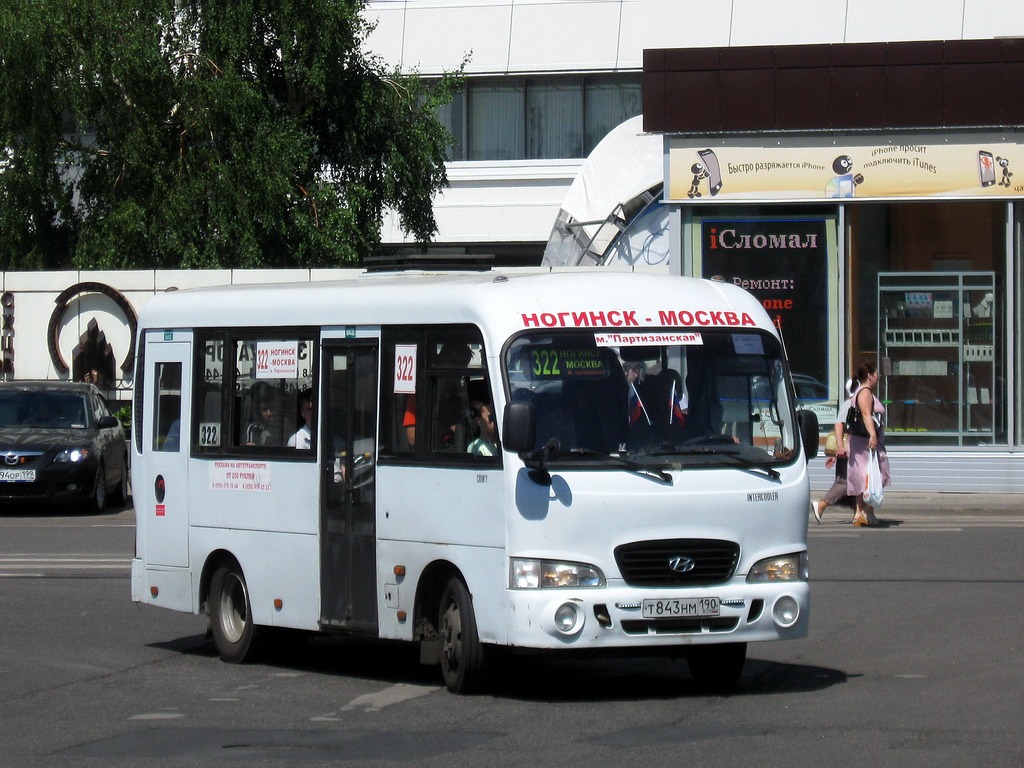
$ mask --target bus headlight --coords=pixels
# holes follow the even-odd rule
[[[605,585],[603,574],[595,567],[586,564],[543,560],[515,558],[511,560],[509,586],[513,589],[560,588],[601,587]]]
[[[788,581],[806,581],[809,577],[809,559],[806,551],[802,552],[768,558],[759,561],[752,566],[745,580],[749,583],[779,582]]]

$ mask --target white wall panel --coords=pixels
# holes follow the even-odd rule
[[[418,67],[422,73],[434,73],[458,67],[467,51],[472,53],[466,73],[505,72],[508,63],[511,16],[511,6],[507,2],[489,4],[469,3],[450,3],[443,7],[411,5],[408,12],[405,34],[403,68]]]
[[[376,24],[374,31],[370,34],[364,46],[364,50],[380,56],[392,66],[402,63],[404,37],[405,15],[404,6],[397,4],[375,3],[367,10],[364,17],[370,22]]]
[[[1024,36],[1024,2],[1007,2],[1007,0],[965,0],[965,6],[963,35],[964,39],[978,39],[1000,37]]]
[[[552,163],[524,162],[487,164],[460,163],[449,167],[450,187],[435,199],[434,211],[439,230],[434,239],[435,243],[545,242],[548,238],[557,213],[580,166],[580,162]],[[382,242],[392,244],[410,242],[401,231],[396,218],[388,216],[382,229]]]
[[[685,3],[678,0],[624,0],[620,32],[619,68],[642,68],[643,49],[728,46],[729,42],[731,15],[731,2],[720,0],[689,0]]]
[[[733,0],[732,27],[729,45],[734,46],[808,44],[819,43],[843,43],[846,22],[847,0],[774,0],[768,3],[761,0]]]
[[[518,3],[514,5],[509,63],[510,71],[545,70],[611,69],[615,67],[621,2],[617,0],[589,0],[585,2],[539,3]]]
[[[964,0],[878,0],[848,0],[849,4],[845,43],[961,39],[963,26]]]

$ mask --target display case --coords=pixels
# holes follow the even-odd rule
[[[996,438],[997,404],[1000,394],[996,389],[997,372],[995,328],[997,307],[995,277],[993,272],[878,273],[880,380],[878,395],[886,407],[886,437],[888,444],[925,445],[991,445]]]

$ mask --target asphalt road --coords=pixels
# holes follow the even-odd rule
[[[1024,663],[1024,517],[1009,500],[1004,506],[948,499],[893,500],[884,529],[853,529],[846,514],[828,514],[822,527],[810,522],[809,536],[813,583],[811,633],[806,640],[752,646],[740,685],[728,695],[707,695],[692,685],[683,660],[512,659],[489,695],[462,698],[445,692],[435,669],[419,666],[409,646],[321,638],[296,655],[270,664],[232,666],[217,660],[201,618],[133,605],[128,591],[134,529],[131,509],[84,518],[0,513],[0,766],[361,765],[494,766],[582,765],[729,766],[763,764],[794,766],[1019,766],[1024,764]]]

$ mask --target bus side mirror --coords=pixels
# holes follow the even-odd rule
[[[797,415],[799,430],[807,462],[817,457],[819,446],[819,426],[817,417],[814,412],[805,410],[798,410]]]
[[[536,420],[534,404],[526,402],[510,402],[505,405],[502,427],[502,444],[505,449],[518,453],[534,449],[536,430]]]

